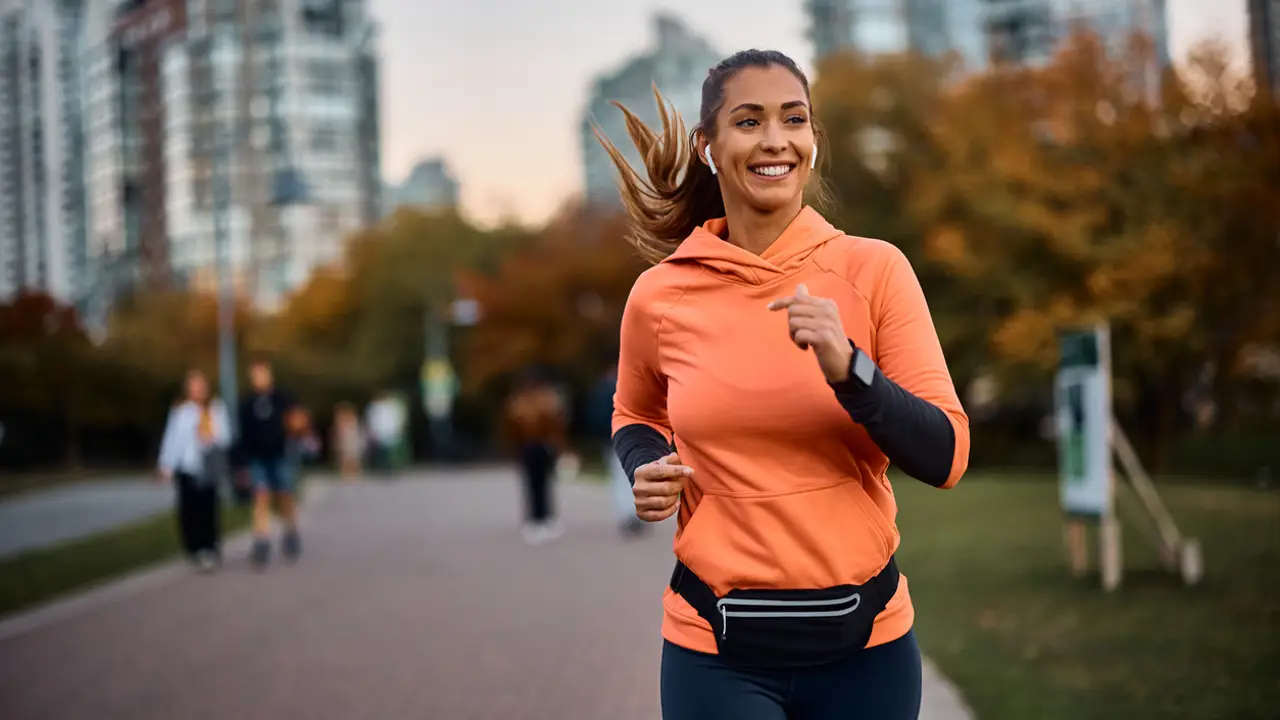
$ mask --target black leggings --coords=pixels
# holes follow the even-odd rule
[[[877,720],[916,720],[919,714],[922,688],[921,659],[913,631],[901,638],[857,653],[848,658],[822,666],[797,670],[746,670],[728,667],[714,655],[694,652],[664,641],[661,668],[661,700],[663,720],[844,720],[852,718],[873,718]]]
[[[220,501],[217,485],[213,483],[199,483],[194,476],[184,473],[176,473],[177,495],[177,518],[182,546],[187,555],[203,551],[220,552]]]
[[[549,522],[555,514],[551,494],[551,484],[557,458],[556,452],[552,446],[539,443],[528,443],[521,450],[521,461],[526,491],[526,520],[535,523]]]

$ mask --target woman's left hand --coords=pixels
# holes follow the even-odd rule
[[[799,284],[794,295],[773,301],[767,307],[772,311],[787,309],[789,331],[792,341],[802,350],[809,349],[813,350],[825,379],[830,383],[838,383],[847,380],[853,352],[851,345],[844,331],[838,307],[833,300],[810,295],[805,284]]]

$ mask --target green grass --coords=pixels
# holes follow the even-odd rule
[[[1200,585],[1189,589],[1161,571],[1136,528],[1124,526],[1125,573],[1119,590],[1103,593],[1096,574],[1073,580],[1067,567],[1056,484],[1043,478],[993,478],[974,474],[949,491],[939,491],[902,477],[895,479],[902,535],[901,566],[909,580],[922,648],[960,688],[982,720],[1112,718],[1274,718],[1280,696],[1280,491],[1263,492],[1246,487],[1182,483],[1158,488],[1184,534],[1201,539],[1206,573]],[[1091,569],[1096,570],[1096,535],[1090,531]]]
[[[169,559],[179,554],[180,547],[176,520],[173,511],[166,511],[131,524],[86,537],[0,559],[0,617],[56,598],[74,591],[84,590],[128,572]],[[250,507],[223,507],[222,520],[224,538],[248,526],[251,518]]]

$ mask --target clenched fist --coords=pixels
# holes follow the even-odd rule
[[[838,307],[833,300],[810,295],[805,284],[799,284],[794,295],[771,302],[767,308],[772,311],[787,310],[790,338],[802,350],[812,349],[824,376],[829,383],[839,383],[848,379],[853,350],[844,330]]]
[[[679,507],[679,498],[684,486],[684,478],[693,475],[692,468],[680,464],[678,453],[672,453],[660,459],[641,466],[636,469],[634,475],[633,493],[637,517],[648,522],[659,522],[673,515]]]

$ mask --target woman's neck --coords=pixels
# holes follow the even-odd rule
[[[756,255],[760,255],[771,246],[800,213],[803,207],[802,201],[798,199],[795,203],[773,212],[763,213],[744,204],[736,203],[732,206],[726,204],[727,236],[726,240]]]

